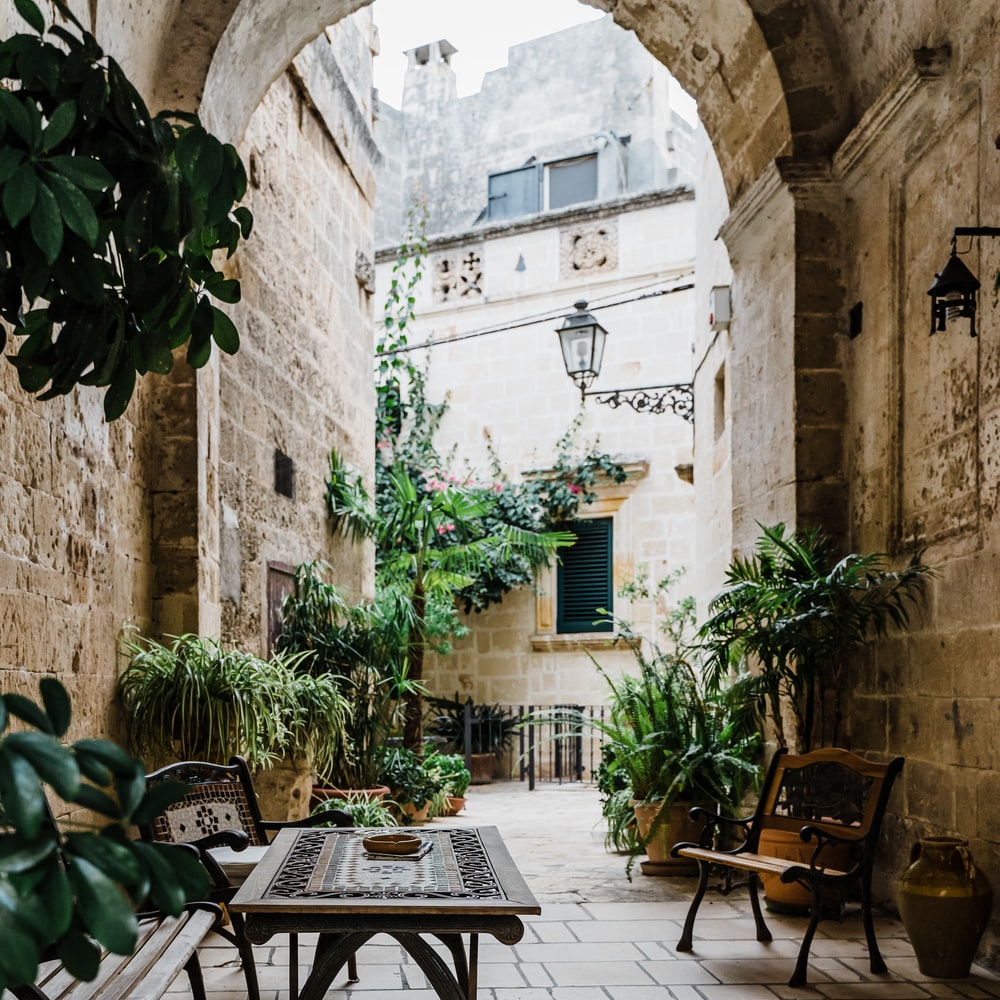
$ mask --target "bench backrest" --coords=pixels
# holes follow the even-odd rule
[[[184,782],[191,787],[183,799],[167,807],[142,834],[148,839],[172,842],[189,842],[227,830],[243,831],[248,835],[250,846],[265,846],[268,842],[250,772],[243,757],[233,757],[227,765],[192,761],[169,765],[146,776],[148,786],[167,780]]]
[[[771,763],[754,817],[751,835],[756,839],[761,829],[773,829],[797,832],[806,824],[830,831],[842,837],[862,838],[879,831],[893,782],[903,766],[903,758],[896,758],[886,764],[873,763],[845,749],[825,748],[794,756],[783,749],[777,752]]]

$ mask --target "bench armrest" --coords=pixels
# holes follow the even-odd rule
[[[672,857],[677,857],[680,850],[684,848],[711,846],[713,830],[724,827],[732,828],[737,827],[746,832],[752,820],[729,817],[713,812],[701,806],[693,806],[689,812],[689,817],[694,821],[705,820],[705,825],[702,831],[700,842],[681,842],[673,845],[670,852]],[[742,842],[738,847],[725,851],[719,851],[720,854],[736,854],[746,849]]]
[[[838,880],[846,878],[854,878],[865,862],[874,853],[870,835],[854,837],[845,837],[828,830],[806,824],[799,832],[801,840],[806,843],[815,840],[816,845],[810,857],[808,865],[794,865],[780,875],[781,882],[792,882],[798,879]],[[855,858],[849,868],[836,875],[827,875],[823,866],[817,863],[821,855],[826,849],[838,845],[847,845],[857,847],[861,856]]]

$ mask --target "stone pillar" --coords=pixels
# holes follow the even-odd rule
[[[846,511],[842,440],[846,404],[838,334],[844,322],[838,211],[842,198],[826,161],[776,161],[739,201],[721,230],[734,266],[731,373],[732,412],[739,415],[731,429],[733,484],[733,547],[747,550],[759,533],[758,525],[783,521],[791,527],[821,526],[836,539],[846,538]]]

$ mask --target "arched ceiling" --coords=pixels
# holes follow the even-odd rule
[[[849,128],[847,86],[836,64],[833,30],[821,20],[822,5],[812,0],[580,0],[585,4],[610,11],[618,24],[632,31],[698,101],[699,111],[718,157],[732,203],[777,156],[822,156],[831,153]],[[299,50],[328,25],[372,2],[368,0],[188,0],[175,6],[171,29],[159,32],[160,46],[153,61],[156,66],[154,105],[200,107],[209,127],[230,141],[238,141],[265,92]]]

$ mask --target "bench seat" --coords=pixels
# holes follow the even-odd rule
[[[205,990],[197,950],[207,935],[222,919],[221,909],[213,904],[193,904],[178,917],[158,916],[140,920],[138,942],[132,956],[105,953],[96,978],[90,981],[82,981],[73,976],[58,962],[47,963],[35,984],[10,988],[17,1000],[160,1000],[183,969],[187,971],[194,1000],[205,1000]]]

